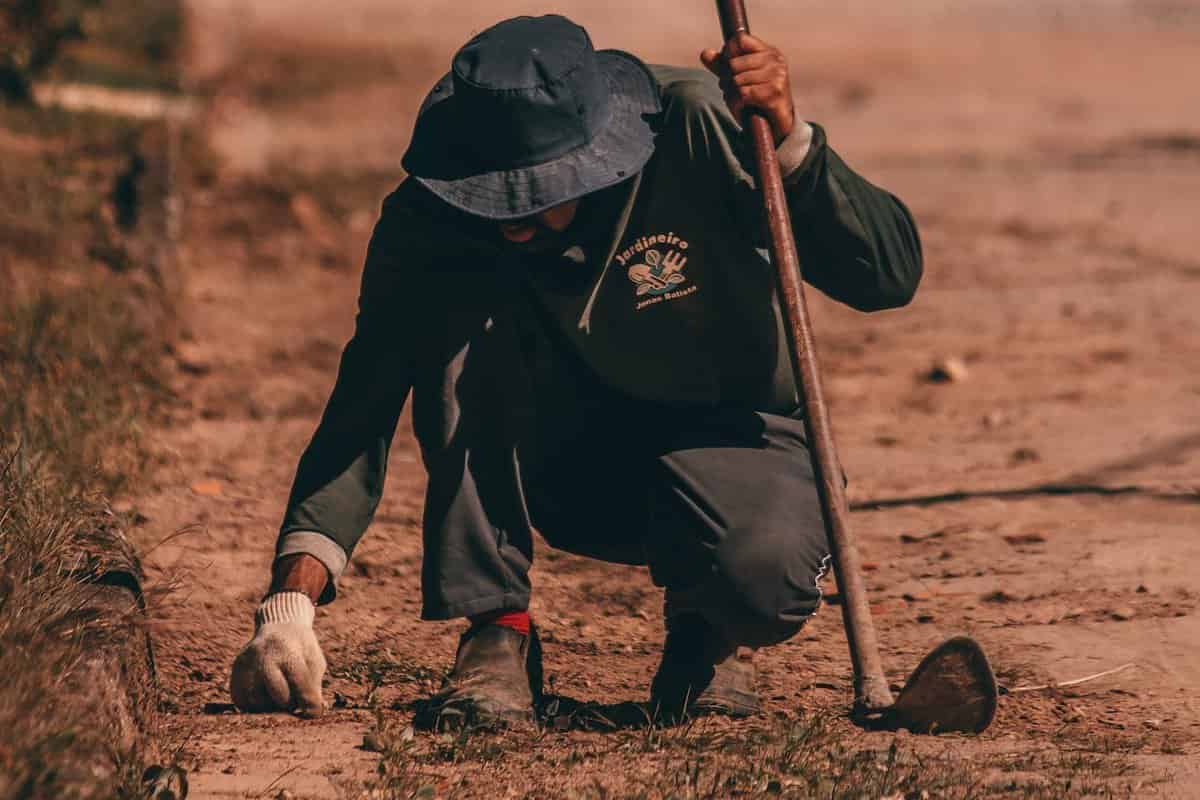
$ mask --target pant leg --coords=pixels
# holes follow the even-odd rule
[[[490,286],[482,274],[472,282],[464,281],[458,298],[436,329],[426,331],[426,361],[421,365],[413,391],[413,422],[428,476],[423,528],[422,618],[443,619],[527,608],[531,588],[528,573],[532,560],[532,534],[521,490],[516,446],[532,412],[529,379],[521,354],[520,338],[514,322],[511,301],[500,282]]]
[[[674,432],[663,439],[655,461],[656,478],[650,498],[646,553],[655,582],[666,587],[668,614],[699,613],[733,644],[757,647],[778,643],[795,635],[820,603],[819,579],[831,561],[801,420],[755,412],[717,411],[684,415]]]

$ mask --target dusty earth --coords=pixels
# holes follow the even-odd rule
[[[866,317],[811,295],[816,326],[889,673],[900,682],[926,649],[958,631],[980,638],[1008,687],[1060,682],[1131,664],[1116,674],[1071,689],[1006,695],[996,724],[979,740],[938,740],[967,763],[983,752],[1059,749],[1121,754],[1146,793],[1200,797],[1200,588],[1194,576],[1200,517],[1200,262],[1194,210],[1200,206],[1200,108],[1193,87],[1200,19],[1188,4],[963,3],[913,2],[842,6],[760,0],[750,4],[756,30],[790,53],[798,105],[853,165],[909,202],[922,228],[928,271],[916,301],[906,309]],[[330,663],[327,697],[337,706],[319,721],[231,713],[226,688],[229,664],[251,631],[294,463],[316,423],[352,323],[360,260],[379,200],[401,178],[398,166],[418,99],[469,33],[532,4],[405,4],[352,0],[329,4],[192,0],[191,85],[211,101],[204,131],[213,155],[197,167],[188,216],[188,335],[177,351],[179,401],[172,424],[157,433],[162,463],[151,486],[133,499],[154,580],[178,584],[155,629],[169,733],[179,739],[195,797],[336,797],[373,773],[380,757],[361,745],[378,723],[404,725],[410,703],[430,691],[448,666],[460,624],[417,621],[423,472],[406,423],[396,438],[388,494],[332,605],[318,613],[317,629]],[[646,576],[540,549],[533,612],[544,630],[554,691],[606,703],[644,698],[661,641],[660,596]],[[498,758],[481,746],[428,769],[439,796],[563,795],[622,796],[638,791],[638,774],[665,765],[606,745],[604,734],[552,731]],[[774,718],[837,712],[849,701],[848,669],[838,611],[829,607],[794,641],[761,654],[761,688]],[[598,45],[626,47],[651,60],[689,63],[718,33],[707,4],[685,17],[676,5],[576,0],[556,5],[590,28]],[[966,378],[945,383],[926,379],[933,362],[958,358]]]

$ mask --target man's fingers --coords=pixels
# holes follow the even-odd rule
[[[777,70],[771,69],[758,69],[752,71],[737,73],[731,77],[731,83],[733,87],[745,88],[757,85],[778,85],[782,82]]]
[[[778,88],[771,84],[758,84],[750,87],[739,87],[733,91],[726,92],[725,99],[734,113],[739,114],[747,107],[762,108],[778,98],[779,94]]]
[[[231,696],[236,706],[243,711],[257,712],[270,710],[274,704],[262,682],[258,662],[258,654],[253,648],[247,648],[239,654],[233,666],[230,685]]]
[[[725,73],[725,69],[722,60],[720,51],[715,49],[707,48],[701,51],[700,57],[701,61],[706,68],[715,75],[722,77]]]
[[[315,647],[305,653],[303,674],[296,676],[293,685],[297,699],[300,713],[304,716],[313,717],[321,715],[325,709],[323,699],[321,683],[326,667],[326,661],[319,648]]]
[[[746,54],[770,50],[771,46],[757,37],[745,32],[739,32],[727,42],[725,49],[726,54],[731,58]]]
[[[298,682],[295,686],[296,709],[302,716],[311,717],[320,716],[325,710],[320,682],[308,680],[309,681]]]
[[[733,75],[749,71],[762,69],[780,65],[781,59],[776,51],[769,51],[737,56],[726,61],[728,68]]]
[[[290,710],[292,706],[292,693],[289,681],[277,663],[267,662],[262,664],[261,681],[274,707],[283,710]]]

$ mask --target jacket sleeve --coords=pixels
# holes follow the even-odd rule
[[[332,578],[319,602],[332,602],[336,593],[336,582],[356,544],[372,520],[384,486],[389,447],[413,379],[415,342],[413,314],[409,312],[417,293],[412,285],[419,265],[411,263],[421,241],[405,197],[413,193],[403,185],[386,200],[369,245],[363,274],[354,334],[343,351],[336,382],[317,429],[299,462],[276,547],[276,558],[303,552],[322,560]]]
[[[864,312],[904,306],[912,299],[922,275],[922,250],[915,222],[902,201],[858,175],[828,146],[824,130],[815,123],[807,157],[784,180],[791,220],[805,280],[835,299]]]
[[[896,197],[859,176],[828,145],[824,129],[812,124],[812,135],[802,159],[796,159],[794,150],[785,139],[779,155],[782,166],[793,166],[784,176],[790,216],[805,280],[833,298],[860,310],[869,311],[901,306],[911,300],[922,274],[921,246],[914,221],[906,208]],[[653,66],[664,97],[664,146],[681,148],[692,169],[705,173],[710,185],[727,196],[730,209],[750,241],[765,254],[768,232],[757,185],[752,145],[728,109],[716,79],[704,69]]]

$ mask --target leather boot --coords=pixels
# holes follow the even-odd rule
[[[699,615],[684,615],[668,620],[668,630],[661,663],[651,685],[651,704],[662,718],[671,721],[711,714],[739,717],[752,716],[760,710],[760,702],[754,686],[756,674],[753,663],[753,649],[728,645]]]
[[[431,701],[432,724],[437,730],[482,729],[500,729],[519,724],[531,724],[535,719],[535,707],[542,699],[542,652],[535,626],[531,626],[528,637],[506,626],[486,624],[470,628],[460,639],[454,667],[441,690]]]

